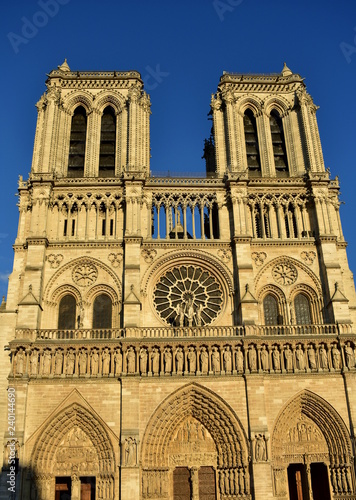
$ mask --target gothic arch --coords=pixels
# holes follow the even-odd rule
[[[241,423],[235,413],[224,400],[210,390],[197,384],[189,384],[179,389],[165,399],[154,412],[150,419],[143,437],[141,452],[141,462],[143,468],[156,468],[167,467],[169,459],[168,452],[169,444],[174,432],[187,416],[191,416],[200,422],[208,431],[214,440],[217,451],[218,468],[247,467],[250,460],[247,437]]]
[[[247,109],[251,109],[255,117],[256,118],[261,112],[263,105],[262,100],[256,97],[257,96],[245,95],[247,96],[243,96],[236,101],[236,107],[237,111],[243,115]]]
[[[122,95],[118,93],[114,93],[107,90],[103,90],[96,96],[94,106],[93,104],[93,109],[97,111],[102,114],[105,108],[109,105],[113,107],[116,113],[120,113],[124,109],[125,105],[125,100]]]
[[[113,272],[111,268],[98,259],[86,257],[80,257],[73,260],[68,263],[60,268],[52,277],[48,282],[45,288],[44,295],[44,300],[52,300],[50,299],[54,292],[52,292],[55,286],[60,280],[63,274],[81,264],[90,264],[97,267],[99,270],[103,271],[109,275],[111,279],[113,284],[115,284],[116,292],[120,298],[121,296],[121,283],[118,277],[115,272]],[[106,281],[105,285],[109,284]]]
[[[179,252],[175,251],[167,254],[162,258],[157,260],[150,266],[149,266],[142,279],[141,286],[143,293],[147,293],[149,284],[151,283],[154,276],[163,274],[168,269],[176,264],[182,264],[186,265],[191,263],[193,264],[206,265],[207,269],[211,271],[216,276],[217,276],[227,289],[229,295],[233,294],[234,286],[232,277],[230,271],[220,262],[211,255],[201,251],[197,252],[193,251],[183,251]]]
[[[71,115],[73,114],[77,106],[82,105],[86,111],[88,115],[92,110],[93,96],[89,92],[82,90],[76,90],[66,98],[63,106],[65,110]]]
[[[322,297],[322,292],[321,285],[320,281],[313,271],[306,265],[302,263],[298,260],[289,256],[283,255],[273,259],[261,268],[258,273],[255,280],[255,289],[258,290],[258,285],[264,275],[275,266],[280,264],[283,265],[288,265],[294,267],[299,271],[303,271],[304,275],[304,280],[309,278],[310,282],[309,287],[315,290],[315,293],[320,297]],[[298,285],[301,281],[301,278],[298,276]],[[266,278],[269,280],[272,278]]]
[[[320,441],[319,457],[320,461],[327,461],[332,466],[351,463],[352,457],[352,447],[349,432],[343,420],[338,413],[326,400],[314,393],[308,390],[304,390],[293,398],[290,402],[286,404],[277,417],[272,435],[272,459],[275,465],[287,465],[294,460],[298,460],[297,456],[298,454],[287,448],[287,438],[289,429],[297,419],[306,419],[312,422],[320,432],[327,445],[327,455],[326,457]],[[317,453],[317,446],[314,442],[313,455],[315,459]]]
[[[273,109],[275,109],[278,111],[281,116],[281,117],[290,110],[290,103],[282,97],[280,96],[270,96],[265,100],[264,104],[264,108],[267,115],[268,117]]]
[[[91,441],[96,451],[98,460],[98,473],[105,476],[114,474],[115,470],[115,455],[113,445],[107,431],[102,423],[91,413],[85,407],[78,403],[74,403],[61,410],[55,416],[42,427],[40,435],[38,436],[32,452],[30,461],[32,470],[37,474],[47,473],[53,473],[53,469],[56,462],[56,453],[61,442],[70,431],[75,428],[79,428]]]

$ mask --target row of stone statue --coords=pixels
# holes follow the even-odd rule
[[[221,495],[250,495],[250,479],[249,472],[247,467],[241,467],[232,469],[222,470],[219,471],[219,487]]]
[[[351,468],[350,466],[342,467],[331,467],[330,471],[332,487],[335,494],[342,494],[353,493],[353,485],[352,481]]]
[[[246,347],[240,345],[186,346],[144,347],[130,346],[123,351],[121,347],[100,349],[95,347],[89,348],[82,347],[78,349],[70,348],[66,350],[61,348],[40,350],[35,348],[27,350],[20,348],[13,354],[13,375],[18,376],[28,375],[33,376],[57,376],[66,375],[117,376],[124,374],[136,374],[147,375],[195,373],[229,373],[283,371],[289,372],[311,370],[339,370],[343,366],[351,369],[355,369],[355,352],[350,342],[346,342],[341,350],[335,342],[329,345],[322,343],[318,346],[311,344],[305,345],[298,343],[295,347],[289,344],[281,345],[274,344],[270,346],[265,344],[258,346],[251,344]]]

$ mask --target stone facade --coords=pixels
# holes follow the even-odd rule
[[[6,303],[1,304],[1,444],[4,451],[0,498],[9,499],[8,485],[11,457],[16,458],[16,499],[130,500],[331,499],[355,499],[354,428],[356,424],[355,367],[355,289],[348,263],[339,214],[339,183],[324,167],[314,105],[301,77],[285,67],[279,75],[245,75],[224,73],[211,100],[212,134],[205,144],[206,178],[163,178],[150,176],[149,118],[151,105],[138,72],[76,72],[65,62],[49,74],[46,91],[37,104],[38,116],[31,174],[27,180],[19,179],[19,222],[14,261]],[[8,424],[15,415],[16,432]]]

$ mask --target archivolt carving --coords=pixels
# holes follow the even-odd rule
[[[254,116],[258,116],[260,113],[262,109],[263,105],[262,100],[254,96],[248,95],[247,95],[240,97],[236,102],[236,107],[237,111],[241,113],[243,115],[246,110],[247,109],[251,109],[253,112]]]
[[[113,305],[117,305],[119,302],[119,298],[115,290],[111,287],[107,285],[99,284],[90,289],[87,294],[86,299],[86,300],[89,304],[93,303],[94,299],[100,294],[105,293],[111,298]]]
[[[310,279],[314,285],[316,292],[321,297],[322,293],[320,282],[316,275],[311,271],[309,267],[294,258],[287,256],[280,256],[270,261],[264,266],[261,269],[258,273],[256,277],[255,284],[255,288],[258,289],[258,284],[264,274],[268,273],[271,267],[273,269],[277,265],[283,265],[293,267],[295,266],[298,269],[302,270]]]
[[[66,284],[59,287],[53,291],[53,293],[50,298],[50,301],[46,301],[47,303],[48,304],[56,307],[63,296],[67,294],[72,294],[75,298],[77,303],[80,303],[82,301],[82,297],[80,291],[74,286],[72,285]]]
[[[79,404],[73,404],[63,410],[47,424],[37,440],[31,456],[31,468],[35,473],[54,472],[56,467],[59,467],[58,461],[61,457],[60,452],[58,458],[58,453],[72,435],[74,433],[86,436],[84,440],[93,445],[88,447],[85,453],[97,463],[99,473],[105,475],[114,473],[115,469],[115,457],[112,443],[106,430],[102,424],[89,411]],[[96,457],[93,453],[95,449]]]
[[[81,90],[79,91],[77,90],[67,96],[63,105],[64,110],[73,115],[74,110],[78,105],[82,105],[86,110],[89,114],[92,110],[93,95],[85,90]]]
[[[181,251],[177,250],[168,253],[163,257],[157,260],[148,268],[143,277],[141,290],[146,294],[149,283],[152,283],[152,277],[157,274],[161,276],[163,274],[171,267],[175,265],[180,265],[195,264],[206,267],[210,272],[218,278],[220,282],[226,286],[228,294],[232,294],[234,289],[232,275],[222,262],[216,259],[211,255],[204,252],[186,251]]]
[[[349,463],[352,457],[350,436],[345,424],[334,408],[326,401],[316,394],[306,390],[301,393],[285,406],[277,418],[272,437],[272,456],[275,463],[286,464],[299,461],[304,454],[318,455],[319,461],[330,461],[330,465]]]
[[[142,451],[142,467],[167,467],[169,462],[169,452],[172,440],[177,434],[187,418],[191,417],[203,426],[214,441],[217,453],[218,467],[229,467],[246,466],[250,460],[246,435],[237,417],[231,408],[220,397],[209,390],[196,384],[190,384],[179,389],[164,400],[156,410],[150,419],[143,438]]]
[[[95,96],[95,102],[92,108],[102,113],[106,106],[110,105],[114,108],[116,112],[121,112],[125,105],[125,99],[123,95],[117,92],[113,93],[112,91],[104,90]]]
[[[264,106],[265,112],[269,115],[272,110],[275,109],[282,115],[290,110],[290,103],[282,96],[268,96],[264,102]]]
[[[55,285],[60,281],[61,277],[65,272],[69,271],[70,274],[75,267],[85,262],[86,263],[90,262],[93,265],[102,270],[110,276],[115,284],[118,292],[121,296],[121,282],[117,276],[110,267],[104,264],[100,260],[92,258],[84,257],[86,258],[81,257],[76,259],[61,267],[52,277],[47,284],[44,294],[44,300],[50,300],[51,292]]]

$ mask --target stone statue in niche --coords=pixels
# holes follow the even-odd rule
[[[133,347],[129,347],[127,351],[126,358],[127,356],[127,373],[131,373],[129,374],[135,373],[135,352]]]
[[[250,371],[256,371],[257,369],[257,359],[255,347],[252,345],[250,345],[249,348],[248,353],[248,357],[249,367]]]
[[[60,375],[62,374],[63,360],[63,354],[61,350],[56,350],[55,357],[55,375]]]
[[[308,347],[308,353],[307,351],[308,356],[309,366],[311,370],[315,370],[317,368],[316,363],[316,357],[314,348],[312,344]]]
[[[20,348],[16,355],[16,374],[22,376],[24,372],[24,353],[23,349]]]
[[[296,368],[301,371],[304,370],[305,367],[304,352],[301,347],[301,344],[298,344],[295,355],[296,357]]]
[[[264,436],[261,434],[259,434],[255,436],[255,458],[257,462],[266,461],[267,458],[266,453],[266,442]]]
[[[229,346],[225,346],[223,353],[223,361],[224,371],[228,373],[230,373],[232,369],[232,362],[231,355],[231,351]]]
[[[45,350],[43,354],[43,375],[49,375],[51,370],[52,356],[50,351],[46,350]]]
[[[288,371],[292,371],[293,369],[293,354],[289,346],[290,345],[287,345],[284,352],[285,359],[286,365],[286,370]]]
[[[102,353],[102,372],[103,376],[107,376],[109,375],[110,367],[110,354],[108,348],[105,348],[103,352]]]
[[[125,465],[128,466],[135,466],[136,464],[136,452],[137,446],[136,441],[134,438],[130,437],[125,440],[124,452],[125,454]]]
[[[235,357],[236,361],[236,370],[239,372],[243,372],[244,366],[244,358],[243,353],[241,350],[241,346],[237,346],[236,349]]]
[[[99,355],[97,350],[95,348],[91,353],[91,374],[92,376],[96,376],[98,375],[99,367]]]
[[[333,366],[336,370],[340,369],[340,359],[341,355],[339,349],[338,349],[336,344],[334,344],[331,352],[332,356]]]
[[[261,354],[260,352],[262,370],[264,371],[268,371],[269,369],[269,354],[267,350],[265,345],[262,345]]]
[[[139,357],[140,359],[140,373],[142,374],[146,374],[147,372],[147,364],[148,358],[147,349],[145,348],[141,348]]]
[[[189,347],[189,351],[187,357],[188,359],[189,373],[195,373],[196,369],[196,355],[194,347]]]
[[[164,372],[170,374],[172,370],[172,354],[171,349],[167,347],[164,352]]]
[[[79,374],[81,375],[85,375],[87,371],[87,354],[85,350],[81,350],[79,356]]]
[[[324,344],[321,344],[319,352],[320,364],[320,366],[323,370],[328,369],[328,361],[326,349],[325,350]]]
[[[211,361],[212,365],[212,369],[213,373],[215,373],[220,371],[220,354],[218,349],[215,345],[212,349]]]
[[[121,375],[122,371],[122,361],[123,359],[121,350],[120,348],[116,350],[115,349],[114,358],[114,364],[115,368],[114,372],[115,376],[117,376]]]
[[[355,368],[355,357],[353,349],[351,346],[351,343],[348,341],[345,346],[345,359],[347,367],[347,368],[351,369]]]
[[[152,372],[157,375],[159,374],[160,356],[159,349],[157,348],[153,348],[151,356],[152,368]]]
[[[208,360],[209,356],[207,350],[205,346],[204,345],[201,349],[200,356],[200,371],[203,373],[207,373],[208,371]]]
[[[177,372],[182,372],[183,370],[183,366],[184,356],[181,347],[178,347],[176,353],[176,368]]]
[[[277,371],[281,369],[280,358],[280,353],[277,345],[275,345],[272,352],[273,368]]]
[[[30,361],[30,373],[33,377],[34,376],[38,374],[38,352],[37,350],[33,350],[31,354]]]
[[[69,375],[73,375],[74,371],[75,355],[73,351],[71,350],[70,349],[67,353],[66,357],[67,361],[66,362],[66,366],[67,374]]]

